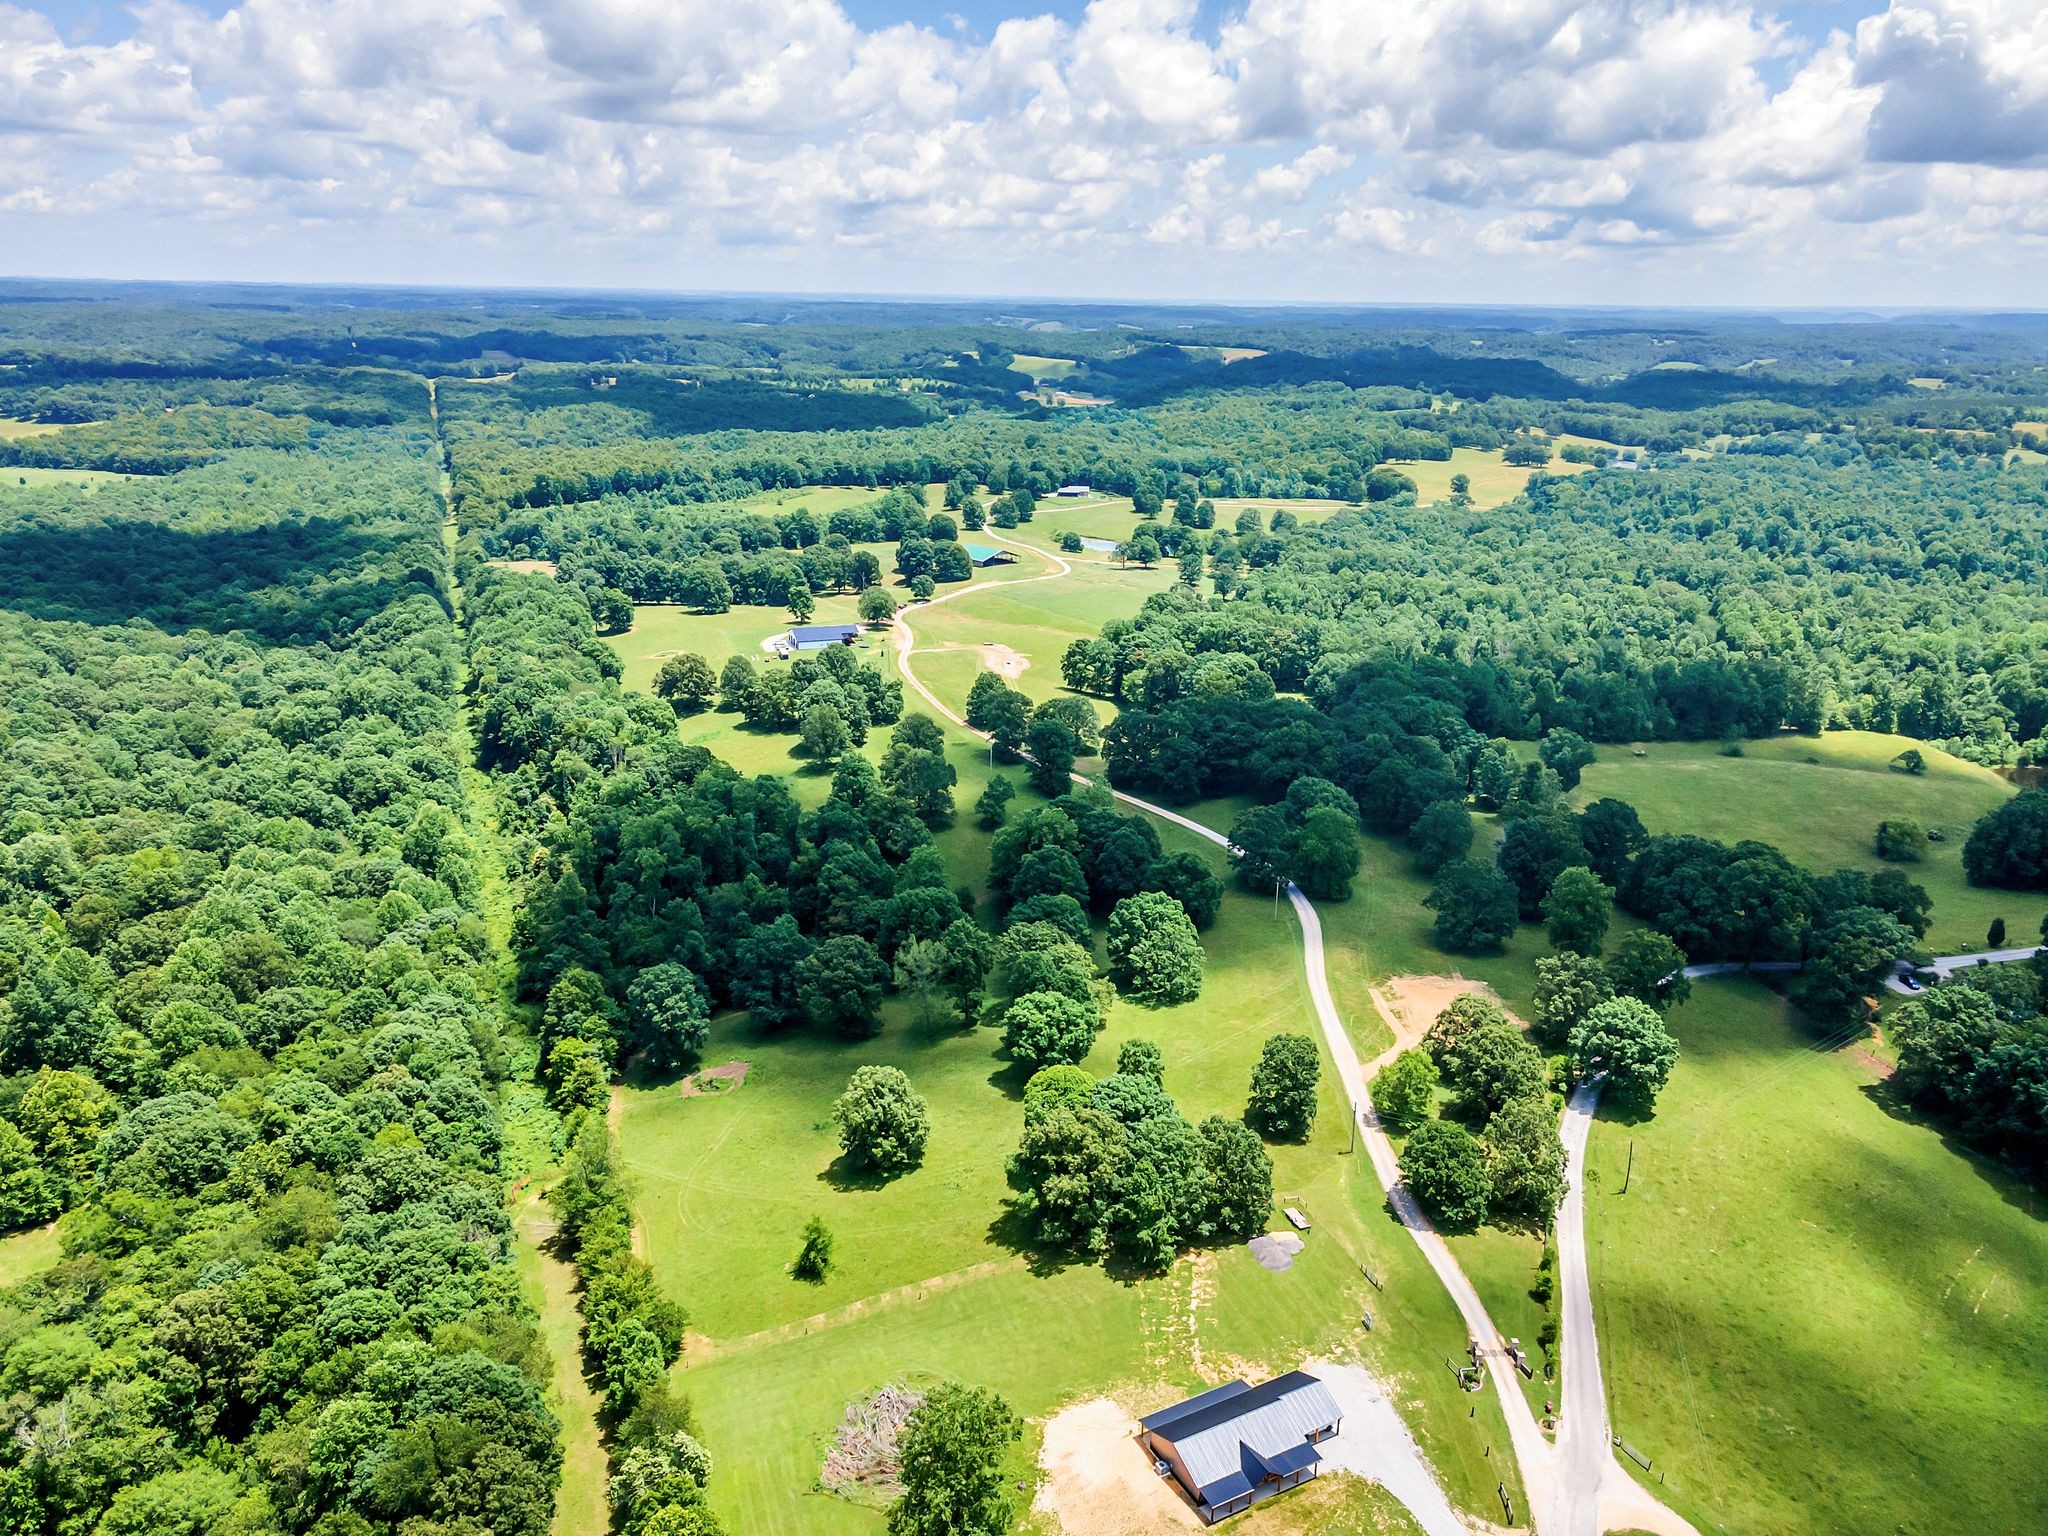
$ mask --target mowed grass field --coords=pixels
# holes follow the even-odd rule
[[[1165,562],[1150,568],[1118,567],[1102,558],[1067,556],[1075,572],[1065,580],[1039,581],[909,611],[906,617],[916,636],[915,666],[919,677],[955,710],[962,710],[976,674],[984,669],[983,645],[1006,646],[1029,663],[1013,684],[1038,703],[1062,693],[1061,660],[1072,641],[1096,635],[1107,620],[1135,614],[1145,598],[1174,584],[1175,567]],[[1034,553],[1021,556],[1022,576],[1042,575],[1050,566]],[[1017,536],[1037,548],[1049,547],[1022,530]],[[1114,706],[1094,700],[1106,724]]]
[[[723,1463],[715,1491],[736,1526],[755,1532],[874,1531],[876,1515],[845,1501],[806,1495],[843,1408],[892,1379],[957,1376],[996,1387],[1023,1413],[1041,1419],[1065,1403],[1108,1393],[1144,1408],[1228,1375],[1269,1375],[1311,1356],[1358,1349],[1407,1400],[1412,1422],[1461,1503],[1483,1511],[1500,1467],[1486,1447],[1506,1443],[1489,1404],[1480,1418],[1435,1362],[1463,1342],[1456,1314],[1405,1236],[1386,1217],[1369,1165],[1348,1151],[1347,1119],[1327,1064],[1318,1132],[1303,1146],[1274,1146],[1277,1196],[1310,1212],[1316,1230],[1290,1272],[1269,1274],[1237,1246],[1185,1259],[1164,1277],[1137,1277],[1038,1261],[1018,1248],[1003,1165],[1021,1129],[1020,1074],[998,1055],[995,1030],[920,1026],[898,999],[879,1038],[853,1044],[798,1031],[764,1035],[738,1017],[719,1021],[705,1062],[748,1061],[741,1089],[684,1099],[671,1084],[626,1092],[621,1137],[651,1262],[693,1313],[693,1339],[678,1372],[714,1444],[748,1444],[745,1461]],[[1312,1028],[1294,920],[1265,901],[1234,892],[1206,941],[1207,979],[1196,1003],[1155,1011],[1117,1002],[1086,1066],[1107,1073],[1122,1040],[1142,1036],[1162,1045],[1169,1089],[1188,1116],[1241,1115],[1251,1068],[1266,1035]],[[877,1188],[842,1176],[828,1107],[859,1064],[899,1065],[932,1106],[933,1138],[920,1169]],[[821,1286],[801,1284],[787,1274],[805,1218],[819,1213],[836,1235],[836,1269]],[[950,864],[964,874],[985,868],[985,834],[963,826],[943,837]],[[963,802],[977,792],[988,770],[964,739],[956,753]],[[1377,1330],[1361,1334],[1362,1309],[1375,1311]],[[1178,845],[1214,850],[1181,832]],[[1361,1264],[1387,1287],[1372,1291]]]
[[[1500,451],[1461,447],[1452,449],[1449,460],[1394,461],[1390,465],[1416,482],[1418,504],[1427,505],[1449,498],[1452,478],[1460,473],[1468,476],[1473,505],[1483,510],[1504,504],[1522,492],[1534,470],[1504,464]],[[1586,473],[1591,467],[1553,459],[1544,472],[1556,477]]]
[[[62,430],[62,424],[25,421],[11,418],[0,417],[0,443],[53,434]]]
[[[66,468],[60,469],[23,466],[0,466],[0,491],[44,488],[61,485],[93,490],[103,483],[144,477],[108,471]]]
[[[1944,833],[1944,842],[1923,844],[1921,861],[1897,866],[1929,892],[1934,904],[1927,944],[1939,954],[1982,949],[1991,920],[2003,916],[2014,944],[2036,936],[2048,899],[2034,893],[1972,888],[1964,877],[1960,853],[1973,822],[2015,791],[1996,773],[1899,736],[1836,731],[1815,738],[1787,736],[1744,743],[1743,757],[1724,757],[1715,744],[1648,744],[1641,759],[1620,747],[1602,747],[1573,798],[1579,805],[1609,795],[1633,804],[1652,833],[1689,833],[1730,841],[1751,838],[1772,843],[1790,858],[1822,874],[1837,868],[1884,869],[1872,848],[1876,825],[1886,817],[1906,817]],[[1918,745],[1928,768],[1922,776],[1891,772],[1888,765],[1898,753]]]
[[[2048,1398],[2039,1375],[2048,1345],[2048,1207],[2032,1192],[1891,1107],[1866,1051],[1819,1052],[1780,999],[1756,983],[1728,979],[1700,985],[1671,1019],[1684,1053],[1651,1121],[1633,1126],[1601,1118],[1591,1137],[1587,1225],[1605,1374],[1617,1430],[1654,1459],[1666,1496],[1705,1530],[1785,1533],[2012,1533],[2048,1530]],[[1631,1141],[1635,1161],[1627,1195],[1619,1194]]]
[[[1078,360],[1041,355],[1019,353],[1013,354],[1009,369],[1027,376],[1034,381],[1057,381],[1066,379],[1082,370]]]

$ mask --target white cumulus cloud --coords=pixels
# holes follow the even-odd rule
[[[1097,0],[1063,16],[1026,5],[994,26],[860,23],[832,0],[304,0],[244,0],[219,13],[170,0],[144,0],[121,41],[74,44],[45,13],[0,0],[0,230],[17,270],[146,272],[175,251],[190,274],[358,276],[1001,289],[1345,296],[1539,291],[1546,272],[1584,296],[1673,274],[1671,297],[1768,298],[1766,291],[1700,294],[1695,275],[1710,257],[1737,282],[1808,296],[1833,266],[1931,284],[1963,259],[2024,291],[2048,229],[2048,7],[2037,0],[1875,0],[1854,27],[1811,37],[1789,0],[1250,0],[1215,23],[1194,0]],[[1158,271],[1161,247],[1205,255]]]

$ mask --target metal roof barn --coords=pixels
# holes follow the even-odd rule
[[[799,651],[820,649],[836,644],[851,644],[858,632],[858,626],[849,623],[793,627],[788,633],[790,646]]]

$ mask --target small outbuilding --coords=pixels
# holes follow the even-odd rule
[[[787,637],[790,648],[798,652],[819,651],[834,645],[853,645],[860,628],[853,624],[827,624],[793,627]]]
[[[979,568],[1015,562],[1016,556],[1010,551],[997,547],[963,541],[962,547],[972,565]]]
[[[1142,1443],[1185,1491],[1206,1524],[1250,1508],[1257,1501],[1316,1477],[1321,1457],[1316,1445],[1341,1431],[1342,1414],[1324,1383],[1304,1372],[1291,1372],[1253,1388],[1239,1379],[1141,1419]]]

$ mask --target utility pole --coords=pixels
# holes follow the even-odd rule
[[[1633,1143],[1632,1138],[1628,1145],[1628,1155],[1623,1186],[1620,1193],[1626,1195],[1628,1188],[1629,1180],[1632,1175]]]

